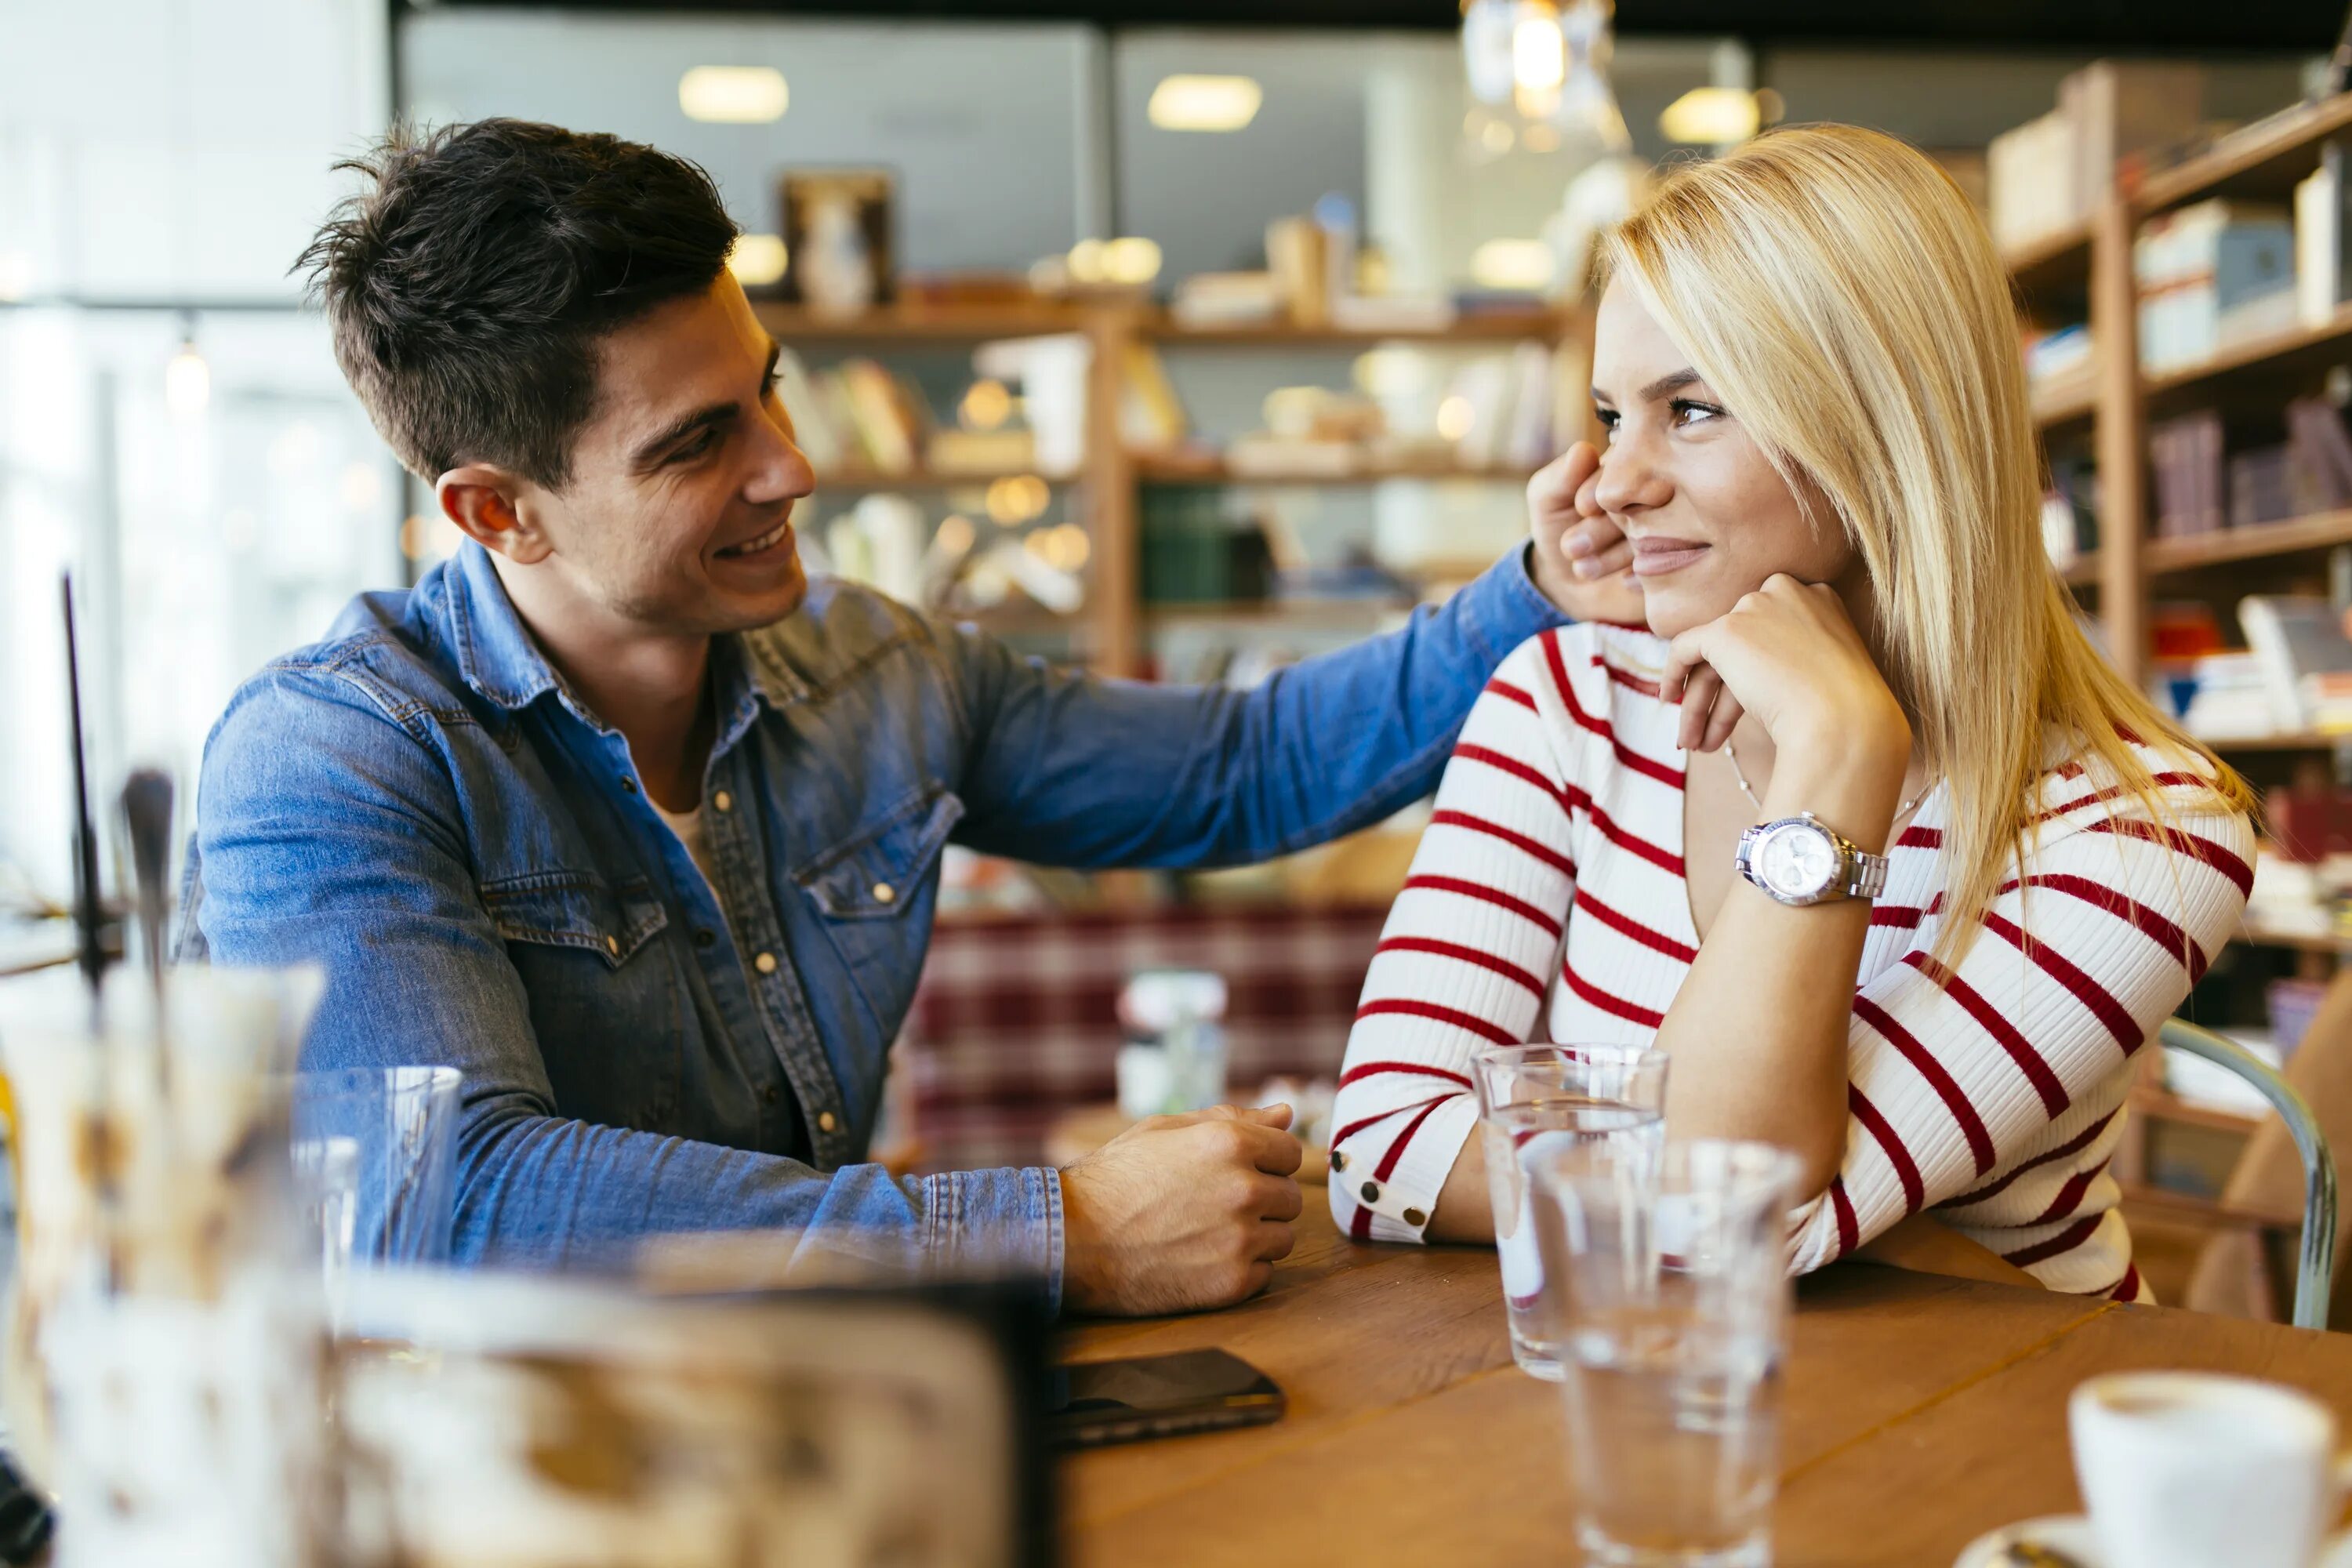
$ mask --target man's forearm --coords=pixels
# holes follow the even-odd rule
[[[853,1264],[888,1278],[1027,1277],[1040,1280],[1057,1308],[1063,1262],[1063,1215],[1059,1178],[1051,1169],[1000,1169],[895,1179],[878,1164],[859,1164],[824,1173],[796,1161],[686,1140],[516,1111],[477,1107],[462,1136],[455,1252],[459,1262],[525,1268],[612,1269],[626,1267],[650,1237],[757,1229],[792,1234],[799,1254]]]

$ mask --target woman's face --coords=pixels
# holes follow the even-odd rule
[[[1595,499],[1634,544],[1634,574],[1653,631],[1668,638],[1719,617],[1775,574],[1786,573],[1805,583],[1837,584],[1853,563],[1853,551],[1824,502],[1814,502],[1821,527],[1810,526],[1799,499],[1738,419],[1716,396],[1630,288],[1612,282],[1598,308],[1592,395],[1608,435]]]

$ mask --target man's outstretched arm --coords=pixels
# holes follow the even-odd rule
[[[241,692],[207,748],[184,955],[229,965],[318,964],[328,983],[304,1050],[308,1068],[453,1065],[463,1073],[455,1250],[458,1261],[534,1268],[615,1267],[648,1235],[760,1228],[796,1234],[802,1250],[866,1262],[895,1275],[1016,1275],[1038,1279],[1076,1310],[1139,1311],[1225,1304],[1262,1284],[1262,1268],[1288,1248],[1286,1220],[1298,1213],[1297,1144],[1268,1112],[1222,1127],[1200,1119],[1140,1129],[1069,1171],[1002,1169],[895,1179],[875,1163],[821,1173],[795,1160],[585,1121],[560,1114],[530,1019],[528,996],[469,868],[457,789],[438,753],[334,673],[283,670]]]

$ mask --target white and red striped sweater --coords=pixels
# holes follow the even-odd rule
[[[1860,963],[1849,1041],[1849,1132],[1842,1173],[1792,1216],[1791,1268],[1801,1272],[1832,1262],[1923,1207],[2063,1292],[2143,1295],[2107,1163],[2119,1136],[2137,1053],[2236,926],[2251,883],[2252,826],[2208,790],[2191,761],[2145,751],[2178,817],[2167,830],[2069,764],[2048,773],[2021,890],[2014,869],[1955,973],[1931,957],[1948,873],[1940,841],[1948,796],[1937,789],[1896,838]],[[1697,950],[1682,858],[1685,764],[1675,708],[1656,696],[1666,644],[1646,632],[1582,624],[1531,639],[1505,661],[1469,717],[1369,973],[1334,1111],[1332,1205],[1340,1226],[1360,1239],[1416,1240],[1476,1118],[1467,1066],[1478,1047],[1529,1040],[1650,1043]]]

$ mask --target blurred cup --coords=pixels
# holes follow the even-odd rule
[[[292,1163],[301,1231],[318,1245],[331,1319],[341,1326],[346,1282],[352,1270],[388,1265],[441,1264],[449,1258],[454,1219],[456,1132],[461,1073],[446,1065],[308,1071],[294,1079],[291,1105]]]
[[[2198,1568],[2224,1562],[2233,1568],[2307,1568],[2317,1557],[2323,1533],[2337,1514],[2347,1479],[2347,1463],[2336,1456],[2337,1426],[2332,1412],[2318,1401],[2285,1386],[2215,1373],[2154,1371],[2099,1375],[2077,1386],[2069,1401],[2069,1424],[2076,1474],[2105,1561],[2138,1568]]]
[[[1786,1226],[1798,1162],[1788,1151],[1752,1142],[1668,1142],[1654,1159],[1630,1160],[1605,1146],[1566,1144],[1528,1158],[1528,1176],[1544,1198],[1537,1212],[1559,1320],[1559,1343],[1579,1542],[1585,1563],[1603,1568],[1764,1568],[1770,1561],[1769,1520],[1776,1487],[1781,1378],[1790,1291],[1786,1271]]]
[[[12,1441],[58,1504],[58,1565],[296,1568],[320,1560],[325,1473],[317,1374],[325,1354],[316,1297],[290,1275],[286,1121],[289,1072],[320,986],[315,971],[190,970],[174,973],[162,1025],[143,977],[120,975],[98,1006],[73,974],[0,985],[0,1047],[13,1099],[20,1249],[9,1305],[7,1393]]]

